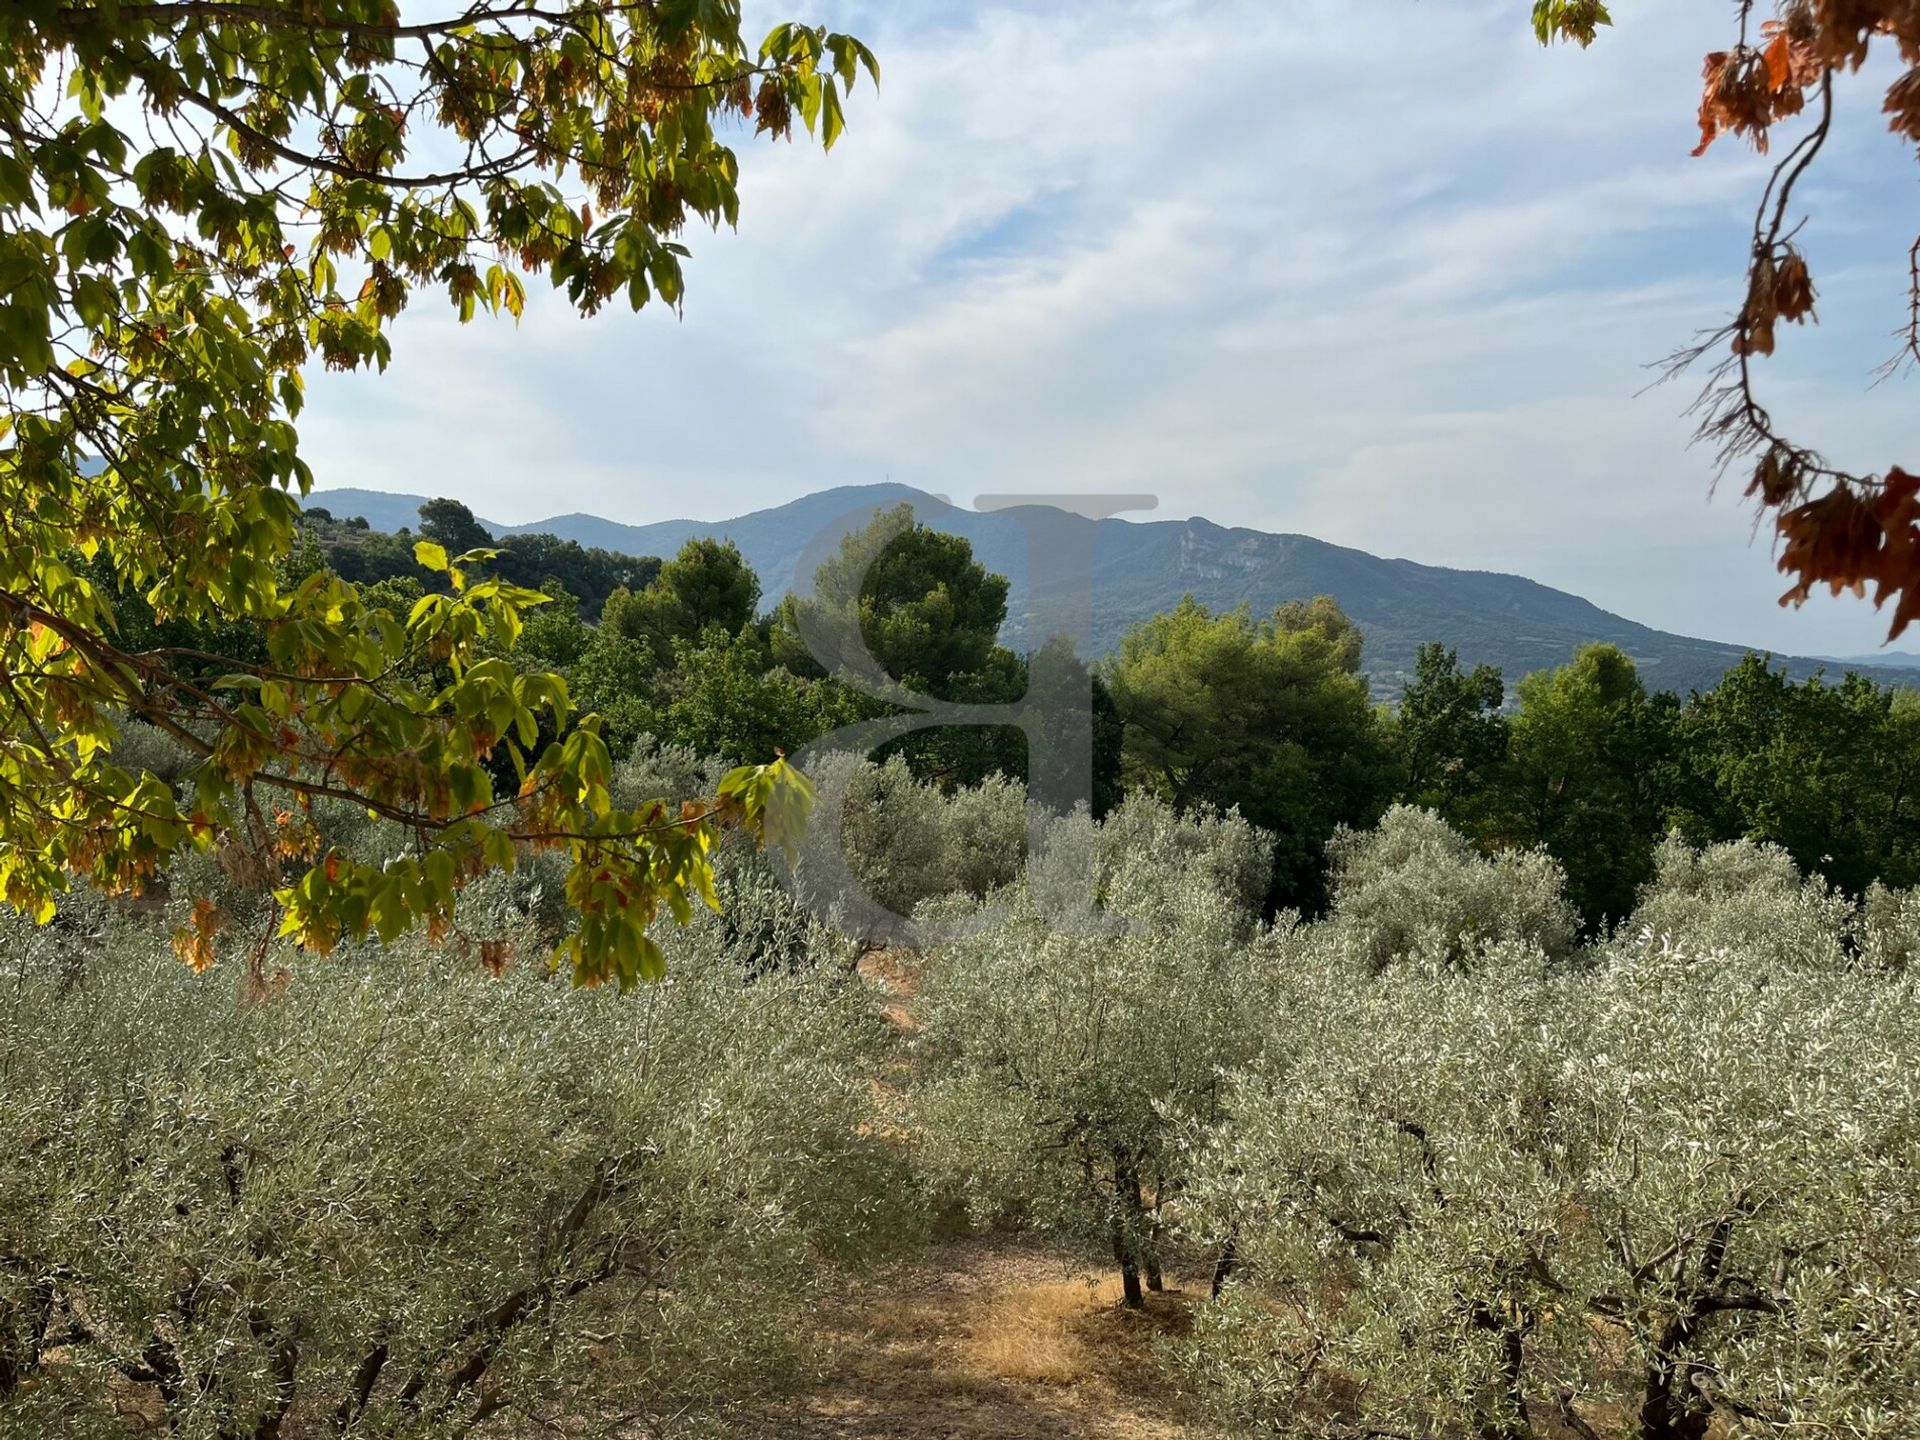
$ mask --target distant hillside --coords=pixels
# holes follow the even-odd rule
[[[1845,668],[1889,668],[1907,670],[1920,670],[1920,653],[1888,650],[1873,654],[1848,657],[1831,657],[1831,664]]]
[[[336,519],[364,518],[373,529],[393,533],[403,529],[411,530],[418,526],[418,507],[431,497],[381,492],[352,488],[314,492],[304,504],[306,509],[323,508]],[[506,528],[480,517],[475,517],[497,536],[505,532]],[[539,531],[547,527],[537,526],[528,529]]]
[[[1463,662],[1497,664],[1510,682],[1531,671],[1563,663],[1582,643],[1611,641],[1635,658],[1650,689],[1708,689],[1746,648],[1670,634],[1622,618],[1568,593],[1511,574],[1447,569],[1378,556],[1307,537],[1222,527],[1196,517],[1185,521],[1099,521],[1095,538],[1095,647],[1105,652],[1132,624],[1176,604],[1187,592],[1216,609],[1247,603],[1258,615],[1289,599],[1329,594],[1367,631],[1366,667],[1379,696],[1396,695],[1421,643],[1435,639],[1459,649]],[[760,577],[769,602],[790,589],[805,591],[810,575],[799,575],[803,556],[831,549],[846,532],[863,526],[877,510],[908,500],[929,525],[968,538],[984,564],[1012,581],[1009,640],[1021,640],[1027,575],[1026,532],[1008,515],[952,510],[904,485],[871,485],[828,490],[722,522],[668,521],[636,527],[578,513],[520,526],[487,525],[498,534],[543,532],[631,555],[670,555],[693,535],[733,539]],[[339,489],[311,497],[339,518],[362,514],[377,529],[417,525],[416,509],[425,497]],[[1795,675],[1857,667],[1883,681],[1912,682],[1920,657],[1892,655],[1870,661],[1783,657]]]

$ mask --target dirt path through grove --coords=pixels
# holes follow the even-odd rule
[[[1173,1440],[1199,1440],[1209,1432],[1181,1414],[1151,1353],[1155,1337],[1183,1330],[1198,1281],[1169,1279],[1169,1292],[1150,1295],[1146,1312],[1127,1312],[1117,1303],[1118,1280],[1060,1252],[989,1238],[949,1243],[855,1282],[821,1310],[817,1320],[833,1356],[832,1367],[817,1385],[737,1420],[730,1432],[754,1440]]]

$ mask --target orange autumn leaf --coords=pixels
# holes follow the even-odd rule
[[[196,974],[203,973],[215,963],[214,937],[225,925],[225,916],[212,901],[203,898],[195,902],[188,924],[175,932],[172,938],[172,949],[177,958],[190,966]]]

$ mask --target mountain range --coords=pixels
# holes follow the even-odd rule
[[[1396,696],[1421,643],[1437,640],[1457,649],[1464,664],[1497,664],[1510,683],[1531,671],[1558,665],[1583,643],[1611,641],[1634,658],[1649,689],[1706,690],[1747,648],[1674,634],[1626,620],[1574,595],[1516,575],[1445,568],[1386,558],[1305,536],[1225,527],[1196,516],[1187,520],[1079,522],[1095,525],[1093,648],[1103,654],[1133,625],[1190,595],[1219,610],[1246,603],[1257,616],[1288,600],[1330,594],[1367,633],[1364,666],[1377,696]],[[671,556],[691,537],[731,538],[759,576],[768,602],[789,590],[806,593],[813,563],[879,510],[905,502],[932,528],[964,536],[987,568],[1010,578],[1008,641],[1022,640],[1027,590],[1027,532],[1010,513],[965,511],[902,484],[839,487],[723,521],[672,520],[633,526],[586,514],[568,514],[521,526],[481,520],[496,536],[539,532],[626,554]],[[360,515],[375,529],[394,531],[415,526],[422,496],[344,489],[317,492],[308,500],[342,519]],[[1888,652],[1870,657],[1777,657],[1796,675],[1858,668],[1882,682],[1915,683],[1920,655]]]

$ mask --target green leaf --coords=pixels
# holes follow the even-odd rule
[[[348,939],[449,923],[462,886],[557,835],[598,884],[580,886],[581,975],[657,976],[665,957],[639,943],[646,925],[711,897],[706,826],[612,843],[611,758],[592,721],[575,731],[565,685],[556,677],[513,688],[530,642],[559,628],[548,596],[489,578],[484,552],[410,535],[391,579],[427,594],[364,591],[333,574],[319,522],[298,513],[313,480],[296,428],[307,371],[384,371],[396,317],[425,286],[449,294],[460,312],[524,310],[526,276],[547,280],[583,315],[617,296],[680,303],[689,219],[737,223],[740,160],[721,133],[750,62],[736,0],[567,8],[569,24],[537,26],[518,7],[480,8],[435,37],[430,64],[394,67],[374,32],[391,29],[388,0],[315,6],[238,5],[181,25],[157,21],[159,7],[0,0],[0,32],[15,43],[0,83],[0,116],[35,115],[0,132],[0,393],[0,499],[9,517],[0,592],[24,598],[31,621],[0,625],[0,667],[17,678],[0,748],[0,898],[42,918],[76,877],[121,893],[156,884],[177,854],[225,845],[258,814],[248,785],[280,790],[304,773],[416,837],[416,857],[375,868],[332,855],[285,890],[287,934],[319,952]],[[851,38],[792,23],[768,35],[772,82],[830,145],[843,131],[842,98],[871,54]],[[179,793],[112,768],[113,718],[135,711],[205,751]],[[489,802],[495,778],[473,751],[500,745],[548,791],[489,830],[461,812]],[[694,79],[658,108],[635,104],[635,71],[664,56]],[[782,832],[777,785],[759,782],[738,808],[762,835]],[[463,142],[504,125],[533,142],[482,154]],[[304,853],[308,820],[282,792],[284,840]],[[234,107],[235,119],[172,104],[188,92]],[[358,21],[374,48],[325,38]],[[143,106],[169,113],[164,136],[137,122]],[[443,165],[446,182],[416,187],[405,176]],[[572,196],[591,191],[597,221]],[[387,545],[370,571],[394,569]]]

